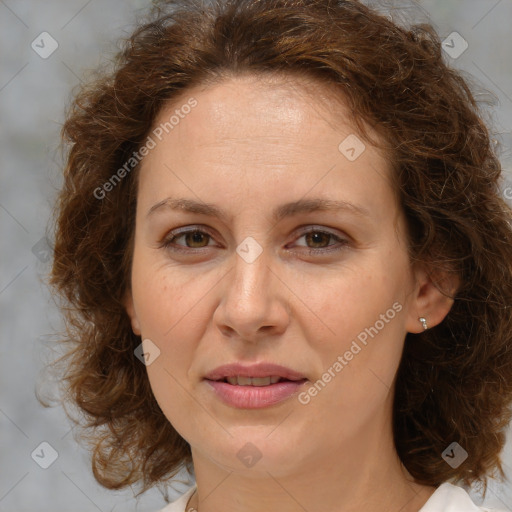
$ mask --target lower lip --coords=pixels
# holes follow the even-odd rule
[[[211,385],[219,397],[227,404],[237,408],[254,409],[267,407],[276,404],[285,400],[296,394],[306,381],[305,379],[300,381],[284,381],[266,386],[248,386],[232,385],[226,382],[207,380],[206,378],[206,382]]]

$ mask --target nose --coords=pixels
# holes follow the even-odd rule
[[[221,298],[213,316],[214,323],[224,336],[255,342],[259,340],[284,333],[290,321],[289,309],[287,301],[290,293],[275,269],[276,265],[272,265],[272,258],[268,250],[264,250],[256,260],[250,263],[246,261],[237,253],[233,254],[234,262],[234,267],[225,281],[221,290]]]

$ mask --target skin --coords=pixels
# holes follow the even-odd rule
[[[391,424],[394,383],[406,334],[424,331],[418,317],[426,317],[430,328],[441,322],[453,304],[432,283],[423,268],[411,266],[406,251],[405,221],[389,182],[390,165],[385,156],[369,144],[356,161],[349,161],[337,147],[348,135],[357,133],[342,109],[334,113],[306,83],[245,75],[189,90],[159,113],[155,126],[165,121],[192,96],[199,102],[146,156],[140,169],[131,290],[125,301],[134,332],[158,347],[161,353],[147,368],[152,389],[165,416],[191,447],[198,490],[187,505],[201,512],[278,510],[282,512],[325,511],[418,511],[436,489],[415,483],[399,460],[394,447]],[[221,402],[202,376],[224,363],[269,361],[293,368],[315,383],[364,329],[374,325],[397,302],[403,307],[306,406],[295,397],[265,409],[236,409]],[[270,214],[279,205],[304,198],[342,199],[366,208],[370,216],[328,211],[306,212],[273,223]],[[226,219],[161,207],[148,215],[150,208],[171,196],[211,203],[226,211]],[[182,227],[200,227],[206,234],[198,239],[182,236],[172,243],[187,252],[176,252],[161,245]],[[256,239],[263,252],[250,264],[235,251],[247,236]],[[262,458],[249,469],[237,458],[238,451],[248,442],[256,446]],[[334,235],[304,236],[303,229],[309,225]],[[326,250],[340,245],[336,236],[348,243],[338,251]]]

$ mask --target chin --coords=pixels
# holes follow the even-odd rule
[[[208,457],[224,470],[249,477],[268,479],[269,472],[272,476],[285,476],[291,474],[304,465],[304,455],[295,450],[300,443],[293,442],[289,436],[276,436],[272,438],[273,434],[269,434],[275,426],[271,428],[262,426],[253,426],[251,427],[242,427],[235,429],[228,429],[233,436],[226,439],[224,443],[217,441],[207,446],[206,452]]]

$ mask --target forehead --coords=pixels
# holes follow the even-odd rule
[[[371,186],[375,196],[390,195],[388,179],[389,163],[386,157],[356,134],[346,108],[341,100],[331,101],[333,92],[316,84],[292,77],[263,78],[250,75],[226,79],[218,83],[190,88],[160,111],[155,121],[153,131],[167,125],[156,145],[142,162],[140,185],[145,196],[149,190],[153,204],[164,199],[164,188],[172,197],[174,188],[187,188],[203,200],[205,195],[215,195],[221,202],[233,199],[233,188],[238,187],[238,194],[247,196],[259,193],[262,199],[268,195],[277,199],[297,200],[315,186],[315,192],[342,191],[353,198],[365,199]],[[340,148],[346,139],[358,151],[365,148],[360,157],[351,162]],[[382,212],[389,207],[389,199],[380,208]],[[183,107],[190,104],[196,103],[193,108]],[[245,188],[241,190],[242,178]]]
[[[199,108],[187,115],[192,121],[181,123],[179,132],[192,142],[197,137],[201,138],[201,144],[216,144],[224,139],[233,142],[259,137],[264,142],[273,139],[283,142],[288,139],[295,140],[301,135],[300,145],[307,146],[311,135],[316,135],[314,144],[328,145],[332,141],[322,138],[330,131],[337,130],[336,137],[344,132],[351,133],[355,131],[349,120],[348,111],[339,92],[328,86],[294,74],[264,75],[246,74],[223,79],[212,84],[194,87],[188,90],[162,108],[155,121],[155,126],[163,124],[193,96],[197,101]]]

